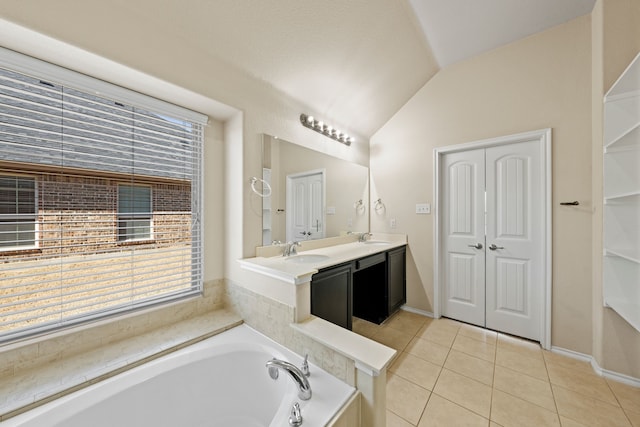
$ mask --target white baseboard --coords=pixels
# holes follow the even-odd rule
[[[613,371],[601,368],[595,359],[589,355],[558,347],[552,346],[551,351],[555,353],[590,363],[594,371],[601,376],[636,387],[640,387],[640,379]]]
[[[399,308],[402,310],[413,313],[422,315],[428,317],[433,318],[434,316],[432,312],[429,312],[424,310],[418,309],[404,305]]]

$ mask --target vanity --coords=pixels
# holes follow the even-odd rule
[[[351,330],[353,316],[375,323],[380,324],[402,306],[406,301],[406,235],[376,234],[373,239],[364,242],[354,241],[358,237],[348,236],[320,241],[305,241],[294,255],[282,256],[278,248],[265,248],[267,256],[262,256],[241,260],[242,268],[295,285],[310,283],[310,314],[319,317],[344,328]]]
[[[312,276],[311,285],[311,314],[322,318],[335,324],[351,330],[353,316],[378,324],[381,323],[397,310],[406,302],[406,245],[397,248],[386,250],[331,267],[325,267]]]

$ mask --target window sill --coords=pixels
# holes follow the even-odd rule
[[[71,357],[11,375],[0,377],[0,422],[36,407],[102,380],[106,379],[167,354],[215,335],[243,323],[241,317],[231,311],[220,309],[161,328],[114,343],[93,349]]]

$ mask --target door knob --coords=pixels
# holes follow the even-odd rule
[[[477,243],[473,245],[469,245],[467,246],[472,247],[476,249],[482,249],[483,247],[484,246],[480,243]]]
[[[491,244],[489,247],[490,250],[504,249],[504,247],[500,246],[496,246],[495,244]]]

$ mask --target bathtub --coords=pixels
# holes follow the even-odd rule
[[[298,390],[291,378],[283,371],[277,380],[272,380],[265,365],[272,357],[286,360],[300,367],[302,361],[299,356],[245,325],[240,325],[220,334],[60,398],[0,423],[1,427],[21,426],[28,427],[146,427],[203,427],[207,426],[234,427],[287,427],[292,403],[299,402],[303,418],[303,427],[324,427],[356,390],[310,363],[312,398],[306,401],[298,399]]]

